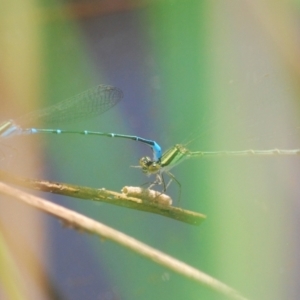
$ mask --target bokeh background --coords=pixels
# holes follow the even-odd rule
[[[299,103],[300,53],[299,36],[300,4],[299,0],[277,1],[220,0],[216,1],[176,0],[128,1],[115,0],[105,1],[12,0],[0,2],[0,118],[4,121],[38,108],[58,102],[98,84],[111,84],[123,90],[124,98],[120,104],[99,117],[68,124],[65,128],[79,130],[87,129],[136,135],[155,140],[165,149],[177,143],[184,143],[189,149],[205,151],[286,148],[300,148],[299,131]],[[199,228],[151,214],[87,201],[44,194],[39,195],[77,211],[132,236],[201,270],[236,289],[249,299],[299,299],[299,194],[300,162],[297,156],[284,157],[278,156],[262,157],[249,156],[200,158],[186,161],[172,170],[181,185],[181,198],[177,184],[171,184],[168,193],[180,207],[206,214],[208,218]],[[1,299],[207,299],[225,299],[220,295],[148,261],[110,242],[65,228],[53,218],[1,196],[0,225],[1,270],[0,295]],[[152,154],[148,146],[131,141],[94,137],[49,135],[18,137],[1,141],[1,168],[25,176],[119,191],[125,185],[138,186],[150,180],[134,167],[141,156]]]

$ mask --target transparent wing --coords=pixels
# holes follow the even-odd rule
[[[123,94],[121,90],[115,87],[107,85],[99,85],[77,95],[51,106],[30,113],[21,117],[18,121],[22,124],[27,124],[32,123],[35,121],[41,121],[48,124],[55,124],[66,123],[78,120],[80,120],[99,115],[108,110],[119,102],[123,98]]]

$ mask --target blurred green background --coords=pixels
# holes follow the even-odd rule
[[[177,0],[153,1],[35,1],[13,0],[0,5],[1,117],[4,121],[37,108],[60,101],[98,84],[111,84],[123,90],[125,98],[118,106],[99,117],[68,125],[63,128],[96,130],[136,135],[156,140],[165,150],[177,143],[183,143],[191,150],[208,151],[258,149],[293,149],[299,147],[298,89],[300,72],[298,34],[300,8],[297,1],[181,1]],[[51,200],[80,212],[129,235],[197,268],[236,289],[249,299],[298,299],[299,291],[297,279],[299,274],[297,222],[299,211],[299,157],[266,157],[245,156],[189,159],[171,171],[181,184],[180,203],[178,186],[173,183],[168,191],[177,206],[205,214],[209,218],[198,228],[156,215],[92,202],[49,195],[41,195]],[[109,242],[64,228],[55,219],[1,197],[0,222],[4,247],[13,261],[15,277],[11,285],[7,284],[10,271],[2,268],[0,299],[17,299],[17,292],[25,299],[224,299],[224,297]],[[119,191],[125,185],[138,186],[151,180],[130,166],[136,166],[140,157],[152,153],[147,146],[135,142],[115,139],[75,136],[39,136],[11,138],[2,148],[2,167],[18,174],[44,179]]]

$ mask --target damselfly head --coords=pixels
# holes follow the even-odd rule
[[[142,157],[139,162],[139,164],[142,169],[143,173],[152,174],[154,174],[158,172],[161,168],[161,166],[160,161],[154,161],[149,158],[151,157],[149,157],[145,156],[147,157]]]

